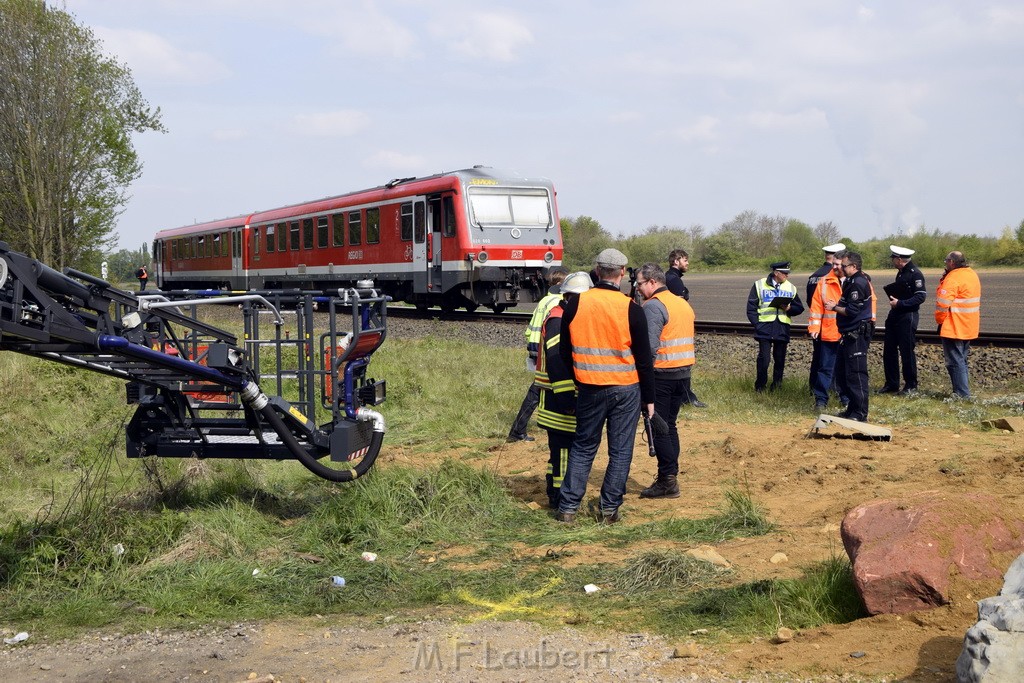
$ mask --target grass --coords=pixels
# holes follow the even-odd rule
[[[522,506],[502,479],[475,461],[496,457],[483,449],[504,436],[528,383],[520,349],[485,348],[466,342],[428,339],[388,341],[375,357],[371,374],[388,380],[388,401],[380,408],[388,423],[387,448],[414,462],[419,454],[450,453],[453,458],[429,467],[382,465],[352,484],[340,486],[317,480],[295,463],[208,461],[129,461],[123,457],[123,428],[133,409],[124,405],[122,382],[9,353],[0,355],[0,514],[0,627],[59,635],[110,624],[126,630],[234,620],[325,614],[377,615],[437,609],[466,618],[527,618],[546,623],[600,625],[680,634],[712,624],[724,635],[769,634],[780,625],[796,628],[847,621],[860,615],[847,561],[837,558],[810,568],[800,579],[737,583],[733,575],[683,554],[678,548],[770,533],[773,526],[747,490],[726,490],[722,507],[701,518],[675,517],[604,527],[587,520],[568,528]],[[703,359],[696,387],[711,420],[756,424],[778,420],[779,414],[810,416],[805,386],[788,379],[779,392],[755,398],[748,380]],[[950,405],[926,396],[909,400],[872,400],[872,410],[887,419],[956,428],[1001,414],[1007,406],[988,400]],[[603,586],[600,601],[581,591],[588,582]],[[589,555],[597,547],[615,562],[600,562]],[[344,590],[330,586],[334,574],[347,578]],[[359,558],[365,549],[380,555],[372,564]]]

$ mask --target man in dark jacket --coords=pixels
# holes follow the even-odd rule
[[[894,283],[885,287],[890,309],[886,319],[883,352],[884,384],[876,393],[896,393],[901,396],[912,395],[918,388],[918,377],[915,351],[916,333],[919,322],[919,309],[927,295],[924,276],[911,260],[914,250],[890,244],[890,258],[893,265],[898,270]],[[904,383],[900,390],[900,366],[901,360]]]
[[[669,267],[665,273],[665,285],[670,292],[681,297],[685,300],[689,301],[689,293],[688,289],[683,281],[683,276],[688,269],[688,254],[685,250],[679,249],[674,249],[668,256]]]
[[[862,257],[858,252],[844,252],[842,259],[842,270],[845,275],[842,288],[842,296],[838,302],[829,300],[825,304],[825,311],[835,311],[838,330],[841,335],[840,351],[836,361],[836,371],[845,377],[846,391],[850,394],[847,409],[838,416],[866,422],[868,414],[868,370],[867,355],[874,327],[872,320],[872,287],[870,281],[862,270]]]
[[[784,372],[786,352],[790,338],[790,328],[793,317],[802,313],[804,309],[795,286],[789,281],[790,263],[781,261],[770,264],[771,271],[766,278],[755,281],[748,296],[747,316],[755,331],[754,337],[759,344],[756,366],[756,378],[754,387],[757,392],[763,392],[767,385],[768,364],[774,363],[772,381],[769,388],[774,391],[781,387]]]

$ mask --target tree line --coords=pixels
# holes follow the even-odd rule
[[[691,267],[700,270],[766,270],[772,261],[790,261],[796,270],[815,270],[823,261],[822,246],[840,242],[863,255],[865,270],[890,267],[889,246],[894,244],[915,250],[914,261],[920,267],[942,267],[945,256],[952,251],[962,251],[973,266],[1024,266],[1024,220],[1014,229],[1005,227],[998,237],[956,234],[948,231],[919,229],[911,234],[894,234],[868,240],[857,240],[847,235],[831,222],[824,222],[812,227],[796,219],[745,211],[711,232],[699,224],[687,227],[650,226],[639,234],[613,236],[590,216],[568,217],[560,219],[564,248],[563,263],[571,269],[590,270],[594,256],[604,248],[613,247],[620,250],[637,266],[646,262],[666,263],[668,254],[676,248],[688,251]]]

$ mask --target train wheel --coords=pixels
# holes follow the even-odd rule
[[[422,302],[417,302],[415,305],[416,310],[420,313],[426,313],[429,308],[429,304]]]
[[[442,312],[446,314],[450,314],[456,311],[458,307],[454,302],[448,301],[446,300],[442,302],[441,307]]]
[[[469,313],[473,313],[478,309],[479,305],[476,303],[469,303],[465,305],[465,310]]]
[[[503,313],[509,306],[502,304],[495,304],[490,306],[493,312],[497,314]]]

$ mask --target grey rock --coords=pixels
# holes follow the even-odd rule
[[[1009,683],[1019,681],[1024,670],[1024,553],[1011,564],[1005,576],[1003,588],[998,596],[979,601],[979,621],[969,629],[965,636],[963,649],[956,663],[957,679],[963,683]]]

